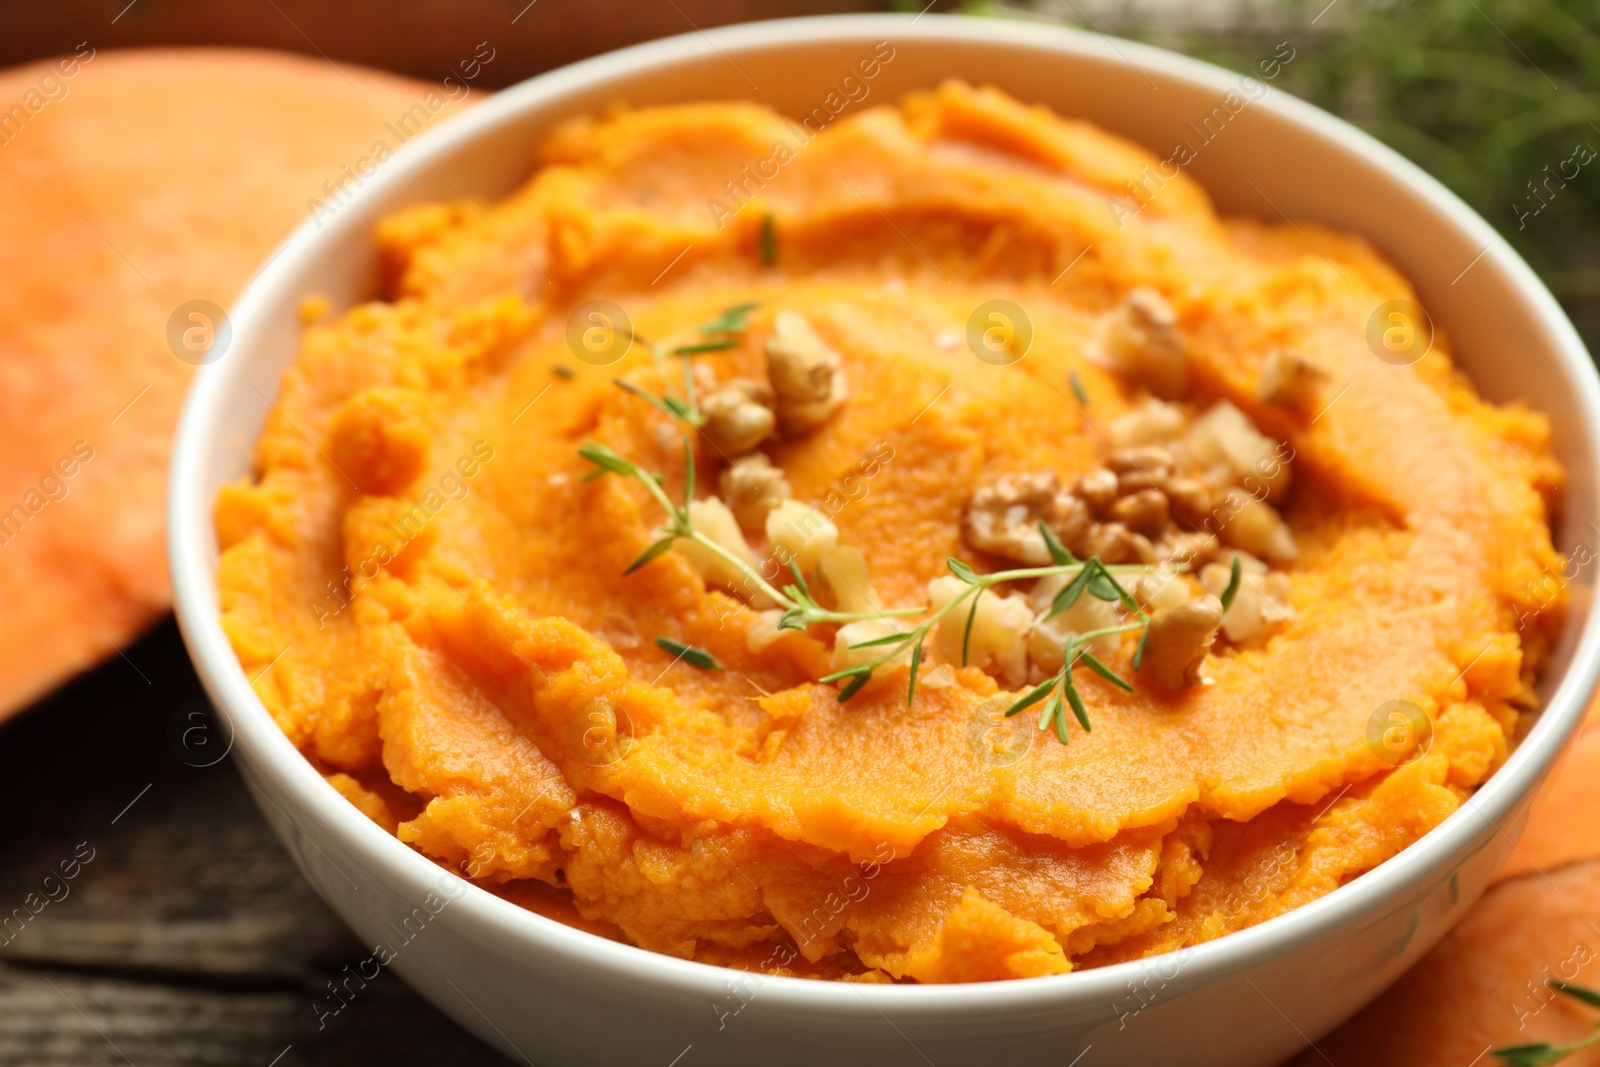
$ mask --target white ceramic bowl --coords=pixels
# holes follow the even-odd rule
[[[250,470],[250,449],[297,345],[296,301],[315,291],[346,307],[370,290],[373,224],[387,212],[420,201],[506,193],[529,176],[533,147],[553,121],[624,98],[634,104],[751,97],[793,114],[810,111],[878,40],[896,51],[870,86],[874,103],[952,76],[990,84],[1162,150],[1239,85],[1239,75],[1139,44],[1020,23],[935,17],[844,16],[749,24],[653,42],[563,68],[508,89],[413,144],[382,167],[333,218],[298,230],[232,309],[233,349],[198,373],[178,434],[170,486],[170,554],[178,618],[205,685],[236,731],[235,755],[267,818],[317,890],[368,943],[394,952],[393,969],[458,1022],[515,1059],[562,1064],[899,1064],[1078,1063],[1151,1064],[1178,1057],[1191,1066],[1273,1064],[1351,1015],[1425,952],[1478,896],[1521,832],[1533,791],[1580,720],[1600,663],[1589,571],[1577,578],[1570,623],[1544,681],[1545,712],[1517,753],[1462,809],[1404,853],[1320,900],[1273,920],[1172,956],[1050,978],[966,986],[867,986],[744,976],[606,941],[527,912],[451,877],[356,812],[298,754],[256,699],[218,624],[212,506],[218,486]],[[1559,454],[1571,473],[1558,538],[1567,549],[1599,529],[1600,387],[1586,350],[1555,300],[1494,229],[1439,184],[1387,148],[1325,113],[1275,90],[1242,111],[1189,167],[1224,211],[1311,218],[1369,236],[1412,279],[1435,320],[1450,332],[1461,364],[1490,399],[1526,398],[1553,417]],[[434,894],[423,921],[401,922]]]

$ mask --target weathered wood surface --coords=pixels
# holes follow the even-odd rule
[[[201,690],[171,622],[126,652],[150,684],[118,657],[0,730],[0,778],[7,803],[0,857],[0,1064],[20,1067],[206,1065],[253,1067],[348,1064],[502,1064],[506,1061],[441,1015],[391,974],[383,974],[320,1028],[316,1003],[339,968],[369,955],[305,883],[262,820],[230,761],[197,767],[196,734],[182,735]]]

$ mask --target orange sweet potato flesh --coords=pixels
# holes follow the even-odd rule
[[[292,228],[309,218],[308,202],[381,139],[397,141],[384,127],[437,87],[344,64],[337,71],[321,60],[247,50],[99,52],[85,45],[76,56],[0,71],[0,108],[23,107],[0,118],[0,319],[0,604],[0,718],[17,711],[68,676],[112,656],[166,610],[170,599],[164,545],[165,485],[171,435],[193,368],[168,350],[167,319],[181,303],[199,298],[226,307]],[[432,121],[463,105],[446,104]]]
[[[1296,228],[1217,218],[1200,188],[1181,175],[1122,224],[1106,205],[1150,158],[1129,143],[988,91],[953,84],[841,119],[803,144],[778,115],[749,104],[704,104],[612,113],[557,129],[532,180],[501,204],[418,206],[379,228],[391,297],[309,330],[257,447],[257,474],[225,489],[217,503],[224,627],[265,704],[297,747],[375,819],[434,860],[547,911],[553,886],[589,926],[661,952],[790,974],[942,982],[1030,977],[1200,942],[1297,906],[1369,870],[1435,826],[1504,760],[1563,604],[1533,582],[1558,567],[1545,516],[1562,480],[1541,415],[1482,401],[1452,367],[1445,338],[1409,369],[1375,360],[1363,337],[1372,308],[1411,289],[1365,242],[1302,222]],[[612,477],[590,482],[576,447],[593,438],[661,474],[669,496],[686,482],[681,445],[668,417],[611,385],[618,373],[651,374],[642,344],[615,366],[588,366],[567,346],[568,313],[586,299],[615,300],[644,339],[712,319],[725,306],[759,300],[743,344],[699,360],[707,377],[761,376],[775,311],[801,311],[843,358],[851,399],[823,431],[770,449],[800,500],[822,507],[866,560],[886,605],[918,605],[949,555],[964,556],[959,517],[973,488],[996,473],[1050,467],[1070,481],[1105,451],[1097,426],[1138,401],[1133,388],[1089,362],[1086,343],[1099,319],[1134,284],[1156,285],[1179,310],[1200,398],[1227,397],[1296,450],[1289,516],[1303,553],[1290,573],[1296,621],[1261,649],[1211,657],[1212,684],[1173,696],[1079,677],[1094,729],[1063,745],[1041,734],[1015,763],[984,747],[997,683],[972,668],[906,702],[903,673],[841,705],[825,674],[831,632],[797,633],[750,653],[751,610],[714,588],[676,551],[624,577],[663,517],[640,485]],[[1282,344],[1311,352],[1348,390],[1313,423],[1262,406],[1253,395],[1262,362]],[[1003,369],[976,360],[960,341],[974,307],[997,297],[1025,307],[1036,338],[1024,360]],[[1393,699],[1413,700],[1433,718],[1431,748],[1397,769],[1367,739],[1373,712]],[[788,138],[794,149],[743,210],[706,200]],[[698,671],[655,646],[660,635],[708,649],[727,669]],[[760,220],[772,215],[777,263],[761,263]],[[695,473],[703,496],[720,463],[702,446]],[[1086,414],[1066,388],[1075,370],[1091,398]],[[622,732],[603,760],[585,739]],[[1132,642],[1110,657],[1126,671]]]

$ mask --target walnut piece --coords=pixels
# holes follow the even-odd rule
[[[936,646],[947,663],[961,665],[964,640],[968,651],[967,662],[994,675],[1006,686],[1020,685],[1026,678],[1027,646],[1024,639],[1033,622],[1033,613],[1026,599],[1020,596],[1001,597],[986,589],[976,594],[976,608],[969,638],[966,627],[972,601],[965,602],[939,622],[935,635]],[[970,587],[954,575],[931,580],[928,587],[929,611],[938,611]]]
[[[1139,672],[1167,689],[1177,691],[1199,684],[1201,680],[1201,667],[1211,648],[1223,618],[1222,606],[1217,597],[1208,594],[1177,607],[1162,608],[1153,613],[1148,624],[1146,645]]]
[[[766,517],[766,532],[778,562],[786,568],[791,558],[804,574],[811,573],[824,553],[838,546],[839,530],[820,510],[793,499],[781,501]]]
[[[1239,557],[1241,564],[1241,583],[1223,619],[1222,633],[1234,645],[1244,645],[1266,636],[1280,624],[1292,618],[1289,577],[1281,572],[1270,572],[1260,560],[1243,553],[1228,553]],[[1201,568],[1199,576],[1202,585],[1212,594],[1219,596],[1231,580],[1231,558],[1224,562],[1212,563]]]
[[[700,406],[706,420],[702,432],[715,449],[730,460],[750,452],[771,434],[776,424],[773,390],[764,383],[748,379],[733,379],[703,399]]]
[[[749,546],[732,512],[717,496],[691,501],[688,507],[690,518],[695,528],[728,552],[753,567],[759,562]],[[673,545],[673,550],[687,557],[701,573],[707,582],[739,591],[746,576],[730,562],[698,542],[681,537]]]
[[[1257,389],[1257,398],[1275,406],[1293,410],[1303,410],[1312,404],[1330,376],[1322,366],[1294,349],[1278,349],[1271,352],[1264,363]]]
[[[1061,490],[1059,479],[1055,472],[1042,471],[1002,475],[991,484],[981,487],[973,493],[963,518],[963,537],[970,547],[1025,564],[1042,565],[1050,562],[1049,552],[1037,524],[1042,520],[1065,542],[1073,539],[1089,522],[1080,500]]]
[[[828,420],[845,400],[847,391],[839,354],[826,345],[807,319],[796,312],[785,311],[776,314],[773,333],[766,343],[769,379],[776,396],[775,416],[778,430],[785,436],[793,437],[808,433]]]
[[[782,469],[774,466],[764,453],[754,452],[737,459],[720,473],[718,485],[720,496],[728,504],[745,533],[764,532],[766,517],[774,507],[790,496],[791,489]]]
[[[1142,286],[1131,290],[1111,315],[1104,341],[1105,350],[1115,369],[1130,379],[1145,386],[1157,397],[1170,400],[1185,396],[1189,387],[1188,357],[1177,324],[1177,313],[1156,289]]]

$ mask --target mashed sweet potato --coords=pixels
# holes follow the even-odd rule
[[[1547,517],[1562,478],[1539,414],[1485,403],[1452,367],[1444,338],[1410,367],[1376,359],[1365,336],[1373,309],[1412,291],[1365,241],[1315,226],[1221,219],[1186,175],[1136,199],[1132,182],[1155,157],[1113,136],[989,91],[953,84],[802,132],[768,109],[734,102],[629,110],[569,123],[546,138],[536,175],[502,203],[418,206],[380,227],[385,297],[308,330],[258,445],[256,476],[224,490],[217,504],[223,622],[245,670],[287,736],[362,811],[430,858],[525,906],[659,952],[745,968],[828,978],[964,981],[1044,975],[1197,943],[1286,911],[1381,863],[1447,817],[1507,756],[1561,608]],[[793,498],[821,510],[870,566],[874,594],[888,607],[920,606],[952,555],[986,572],[1001,566],[963,542],[963,516],[975,489],[1001,474],[1046,469],[1070,481],[1107,455],[1106,426],[1143,403],[1144,389],[1090,356],[1097,325],[1136,286],[1155,290],[1175,310],[1193,398],[1229,401],[1294,454],[1294,485],[1279,503],[1299,551],[1281,570],[1292,617],[1256,644],[1217,644],[1203,663],[1207,682],[1174,692],[1077,673],[1092,730],[1058,738],[997,714],[1019,687],[994,673],[955,665],[906,700],[905,669],[840,703],[827,625],[753,641],[761,605],[717,587],[679,550],[623,573],[655,539],[664,515],[639,482],[593,473],[577,448],[595,440],[662,476],[669,498],[685,489],[682,428],[667,411],[613,385],[624,374],[664,389],[647,343],[752,301],[747,330],[691,361],[708,382],[762,376],[776,315],[798,312],[840,357],[848,398],[819,430],[767,443]],[[1329,382],[1322,411],[1293,411],[1257,399],[1264,363],[1287,345],[1310,355]],[[1033,336],[1023,358],[1004,367],[976,358],[965,339],[974,308],[997,298],[1026,310]],[[636,343],[612,366],[572,338],[597,321],[571,312],[597,298],[624,309]],[[1397,699],[1420,707],[1431,723],[1399,761],[1372,737],[1375,714]],[[698,495],[715,490],[720,458],[696,446]],[[703,669],[655,643],[658,636],[705,651],[722,669]],[[1132,634],[1103,658],[1128,671]]]

